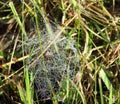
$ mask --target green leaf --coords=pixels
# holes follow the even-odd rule
[[[0,59],[4,58],[5,55],[4,52],[0,51]]]
[[[77,6],[77,2],[75,0],[71,0],[75,8]]]

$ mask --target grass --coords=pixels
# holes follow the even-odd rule
[[[57,39],[61,36],[61,32],[65,37],[62,39],[66,38],[69,40],[74,40],[76,45],[70,46],[72,43],[66,47],[66,53],[72,56],[70,49],[73,48],[76,57],[73,60],[75,66],[73,69],[75,70],[72,79],[69,75],[71,61],[72,59],[67,62],[68,63],[66,75],[63,74],[61,80],[57,83],[60,83],[55,92],[50,82],[49,84],[50,90],[52,94],[52,98],[49,98],[53,104],[57,104],[61,103],[66,104],[114,104],[120,104],[120,84],[119,80],[120,76],[120,71],[119,42],[119,32],[120,30],[119,21],[116,21],[117,17],[119,19],[120,17],[115,14],[113,15],[112,10],[117,11],[117,3],[120,4],[119,2],[113,0],[113,4],[109,1],[89,1],[91,2],[73,0],[69,1],[64,0],[58,1],[54,1],[50,0],[46,1],[39,0],[30,0],[30,2],[24,0],[18,4],[18,0],[13,2],[9,0],[7,1],[0,1],[0,24],[1,22],[0,30],[4,30],[0,32],[0,63],[1,61],[0,70],[0,103],[15,103],[33,104],[35,103],[40,104],[44,102],[43,100],[48,101],[47,99],[41,99],[37,96],[35,96],[35,90],[33,86],[34,80],[35,75],[32,74],[30,70],[32,66],[34,66],[40,58],[41,58],[44,63],[46,59],[45,55],[52,45],[54,45],[55,50],[59,55],[61,51],[56,43]],[[39,56],[35,59],[33,59],[36,49],[36,45],[32,44],[30,51],[25,47],[29,39],[33,39],[38,33],[38,40],[40,52]],[[41,39],[42,37],[41,31],[45,27],[51,37],[52,41],[45,43],[50,43],[42,50],[43,44]],[[51,21],[55,23],[59,29],[54,38],[53,36],[52,27],[50,27]],[[30,33],[33,32],[33,35],[29,35]],[[50,80],[46,72],[46,76]],[[41,29],[40,25],[42,24],[42,29]],[[62,45],[62,40],[59,40],[61,43]],[[46,65],[45,70],[47,71]],[[110,9],[111,11],[106,10]],[[78,61],[79,63],[79,68],[78,65]],[[34,29],[34,31],[30,30]],[[18,48],[22,46],[22,48]],[[49,60],[49,54],[48,57]]]

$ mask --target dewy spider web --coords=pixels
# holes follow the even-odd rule
[[[55,48],[54,44],[50,46],[50,47],[44,55],[43,57],[38,60],[37,61],[30,69],[30,73],[33,73],[34,79],[34,83],[36,91],[37,94],[40,99],[51,98],[52,96],[52,91],[51,89],[59,88],[59,84],[62,78],[67,77],[68,73],[71,80],[75,74],[73,74],[75,70],[74,71],[74,66],[76,58],[76,54],[77,50],[75,47],[75,40],[69,39],[68,39],[61,34],[60,38],[64,38],[63,40],[59,41],[61,39],[57,39],[55,42],[56,45],[58,50],[58,54]],[[40,40],[38,36],[36,36],[33,38],[28,39],[28,40],[26,43],[26,49],[27,47],[29,54],[33,48],[33,53],[34,55],[28,60],[30,60],[29,64],[31,64],[40,54],[40,48],[41,46],[43,51],[44,49],[48,44],[55,36],[53,31],[53,33],[52,39],[51,36],[48,32],[44,31],[42,31],[40,36]],[[69,53],[67,49],[66,49],[67,45],[69,48]],[[54,32],[56,28],[52,27],[53,30]],[[41,41],[41,45],[40,47],[40,42],[38,41]],[[70,54],[71,51],[71,56]]]

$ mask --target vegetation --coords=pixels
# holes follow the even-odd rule
[[[0,3],[0,103],[9,104],[7,103],[16,104],[40,104],[44,103],[63,104],[120,104],[120,80],[120,54],[119,56],[120,43],[119,36],[120,28],[119,13],[118,15],[120,0],[29,0],[6,0],[8,1],[1,0]],[[76,67],[75,73],[71,75],[73,78],[67,77],[68,73],[63,77],[59,80],[59,87],[56,89],[52,88],[52,84],[49,84],[51,90],[52,96],[48,98],[43,99],[38,97],[35,90],[34,83],[34,79],[35,75],[30,71],[32,66],[34,66],[40,58],[44,62],[48,59],[49,61],[49,55],[44,55],[47,51],[52,45],[55,47],[55,51],[59,54],[61,50],[58,50],[57,45],[54,41],[56,41],[61,34],[65,37],[70,40],[74,40],[75,42],[74,46],[76,50],[76,59],[79,63],[79,67],[77,64],[77,61],[73,60]],[[52,27],[48,24],[54,24],[59,30],[55,35],[54,39],[49,43],[49,45],[42,49],[43,45],[42,41],[45,35],[41,35],[45,27],[48,34],[52,35]],[[70,55],[73,54],[70,49],[70,46],[66,46],[66,53]],[[39,51],[39,56],[36,52],[36,40],[32,40],[37,36],[38,40],[37,46]],[[45,38],[44,42],[48,42]],[[29,43],[29,48],[26,44]],[[38,55],[37,58],[34,56]]]

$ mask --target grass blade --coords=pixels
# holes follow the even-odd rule
[[[101,69],[99,73],[99,77],[102,79],[108,90],[110,90],[110,86],[112,86],[112,85],[107,76],[103,69]]]

